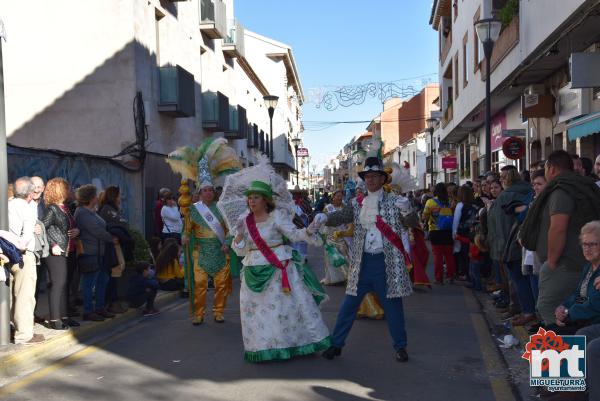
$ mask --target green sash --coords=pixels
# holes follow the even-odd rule
[[[243,276],[246,284],[251,291],[259,293],[263,291],[269,284],[276,270],[278,269],[269,264],[265,265],[245,266],[243,270]],[[304,283],[311,293],[318,306],[327,297],[326,293],[316,276],[307,264],[304,264],[299,253],[293,249],[292,257],[292,261],[298,271],[302,276]]]

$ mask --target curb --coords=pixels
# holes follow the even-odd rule
[[[63,352],[70,347],[81,343],[92,338],[100,333],[114,328],[124,323],[140,317],[139,312],[137,308],[132,308],[126,312],[111,319],[101,322],[94,322],[79,328],[74,328],[56,336],[37,345],[17,348],[8,355],[0,358],[0,375],[6,378],[11,378],[19,375],[19,371],[29,365],[32,365],[44,359],[53,359],[52,355],[58,353]],[[159,293],[155,302],[157,306],[163,306],[173,302],[179,298],[179,292],[167,292],[163,293]],[[91,342],[88,345],[98,342],[99,340]],[[61,355],[59,359],[66,355]]]

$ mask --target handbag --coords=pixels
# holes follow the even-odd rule
[[[98,255],[80,255],[77,259],[77,265],[79,269],[80,273],[93,273],[99,270],[100,267],[98,261]]]
[[[114,244],[116,256],[118,261],[118,264],[112,267],[111,270],[111,277],[121,277],[126,265],[122,249],[120,245],[121,244],[116,244],[115,246]]]

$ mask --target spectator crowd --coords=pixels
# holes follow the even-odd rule
[[[10,285],[11,337],[15,344],[32,345],[46,341],[43,334],[34,332],[36,322],[54,330],[65,330],[80,326],[81,320],[95,322],[113,318],[131,308],[140,308],[144,317],[160,313],[153,305],[158,290],[184,292],[184,277],[180,244],[183,221],[172,192],[165,188],[161,189],[156,203],[155,226],[158,234],[149,241],[150,253],[146,256],[136,257],[136,238],[121,210],[121,192],[118,186],[108,186],[99,192],[96,186],[88,184],[73,188],[64,178],[56,177],[45,183],[41,177],[19,177],[9,187],[8,211],[9,231],[0,231],[0,285]]]

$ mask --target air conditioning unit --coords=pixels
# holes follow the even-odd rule
[[[524,91],[524,95],[543,95],[546,93],[546,89],[544,84],[534,84],[527,86]]]
[[[471,146],[478,146],[479,144],[479,136],[476,134],[469,134],[468,139],[468,145]]]

